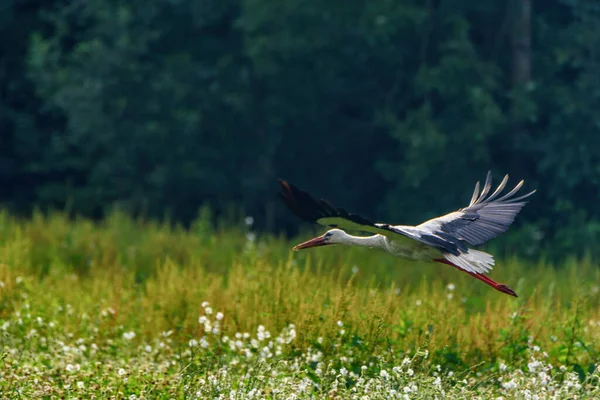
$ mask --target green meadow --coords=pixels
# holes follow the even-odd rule
[[[187,228],[134,219],[116,212],[100,223],[55,214],[22,220],[0,213],[0,397],[31,399],[250,399],[300,399],[311,398],[402,399],[467,398],[567,399],[600,397],[600,375],[597,369],[600,349],[600,268],[588,259],[568,259],[556,266],[543,261],[529,263],[510,256],[499,257],[490,277],[513,288],[520,296],[516,299],[498,292],[465,274],[441,264],[406,262],[379,251],[332,246],[293,253],[290,248],[313,233],[289,241],[282,237],[256,235],[244,222],[234,227],[213,226],[205,214]]]

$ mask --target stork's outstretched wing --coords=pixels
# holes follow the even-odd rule
[[[508,180],[508,175],[506,175],[496,190],[488,196],[491,189],[491,172],[488,172],[485,183],[481,192],[479,182],[476,183],[475,189],[469,206],[443,216],[429,220],[415,227],[433,234],[442,236],[447,235],[474,245],[482,244],[506,231],[522,208],[528,202],[522,201],[536,192],[534,191],[519,197],[514,197],[525,181],[520,181],[511,191],[500,198],[496,199],[504,189]]]
[[[283,180],[279,180],[282,189],[281,198],[288,208],[299,217],[307,221],[319,224],[324,226],[346,230],[355,230],[384,235],[396,241],[406,240],[415,243],[419,242],[436,248],[442,251],[456,255],[460,254],[460,250],[466,251],[466,246],[452,237],[448,240],[438,235],[419,230],[414,227],[396,226],[385,224],[374,223],[359,215],[350,213],[343,209],[334,207],[328,202],[322,199],[318,201],[309,194]]]

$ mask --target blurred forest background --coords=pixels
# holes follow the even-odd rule
[[[591,0],[352,0],[127,0],[2,0],[0,10],[0,201],[14,212],[26,215],[35,207],[63,209],[98,219],[114,205],[132,214],[187,223],[196,217],[201,206],[209,205],[216,216],[228,216],[235,210],[254,217],[256,229],[290,232],[302,225],[277,201],[278,176],[350,210],[380,221],[413,224],[466,205],[476,180],[482,180],[491,168],[498,183],[504,173],[538,191],[517,221],[514,233],[503,239],[506,247],[529,255],[545,249],[550,256],[588,252],[600,254],[600,2]]]

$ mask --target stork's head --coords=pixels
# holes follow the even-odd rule
[[[339,229],[331,229],[324,234],[315,238],[295,246],[292,250],[299,250],[314,247],[334,244],[339,243],[343,243],[345,237],[347,236],[345,232]]]

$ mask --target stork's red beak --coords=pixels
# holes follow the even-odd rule
[[[293,250],[297,251],[303,249],[320,246],[328,245],[329,243],[325,240],[323,236],[319,236],[303,243],[297,245],[293,247]]]

